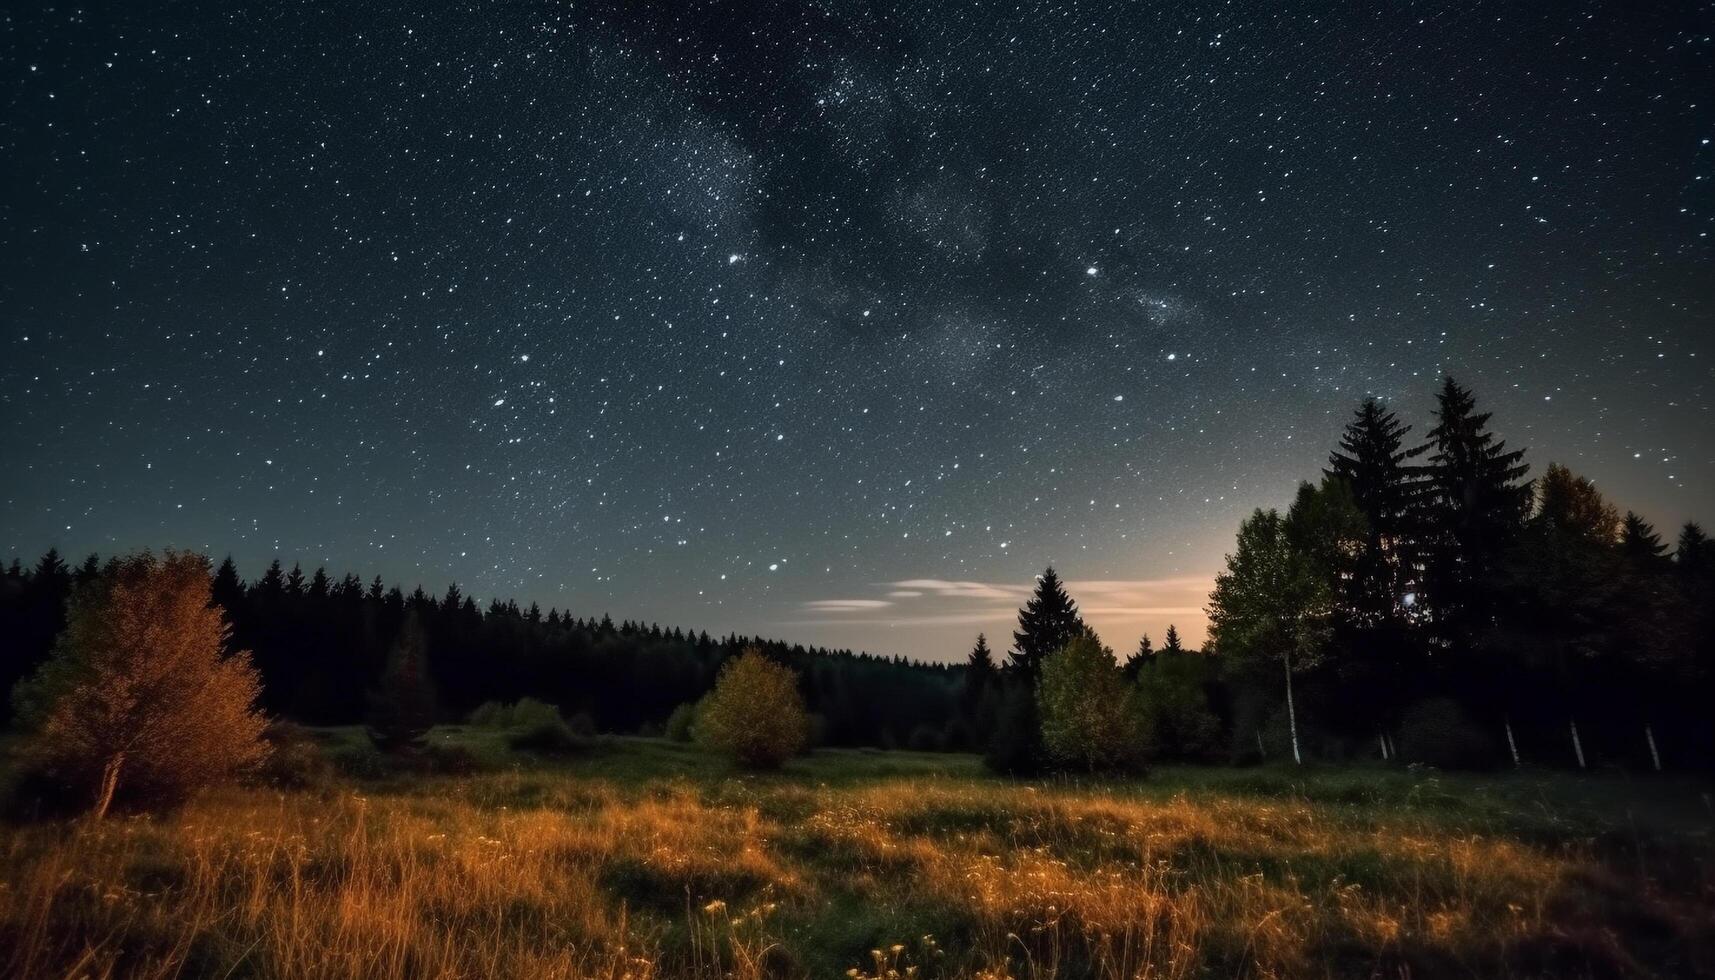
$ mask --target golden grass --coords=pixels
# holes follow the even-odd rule
[[[1206,792],[1153,797],[1118,789],[1041,788],[973,779],[892,777],[835,788],[789,779],[654,780],[641,787],[573,772],[434,779],[406,789],[339,785],[315,793],[233,789],[203,796],[175,815],[0,828],[0,965],[8,976],[496,977],[597,978],[820,976],[1081,977],[1535,975],[1560,970],[1601,976],[1708,967],[1710,881],[1706,866],[1676,894],[1605,860],[1576,836],[1533,844],[1420,814]],[[1648,914],[1649,936],[1666,929],[1675,952],[1665,953],[1606,921],[1612,894]]]

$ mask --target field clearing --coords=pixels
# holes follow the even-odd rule
[[[693,745],[615,737],[577,758],[543,759],[510,753],[492,732],[437,728],[435,739],[469,748],[482,770],[465,776],[382,775],[364,767],[359,733],[329,729],[318,736],[345,772],[305,789],[234,788],[206,794],[171,816],[0,825],[0,965],[7,976],[696,977],[1046,977],[1695,976],[1715,974],[1715,846],[1707,788],[1685,780],[1534,773],[1476,776],[1378,769],[1161,768],[1142,780],[1024,783],[989,778],[973,756],[823,749],[770,775],[739,774]]]

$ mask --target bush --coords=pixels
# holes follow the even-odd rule
[[[99,818],[116,799],[145,806],[177,803],[200,788],[254,770],[268,755],[263,715],[254,707],[262,687],[247,651],[223,655],[229,633],[220,608],[212,604],[209,565],[203,555],[169,552],[159,559],[147,552],[115,561],[107,572],[77,590],[68,605],[66,626],[46,663],[14,692],[19,718],[29,733],[25,763],[85,799]]]
[[[597,732],[597,727],[592,717],[586,712],[578,712],[566,720],[569,731],[578,738],[587,740],[595,738]]]
[[[941,732],[927,724],[919,724],[912,731],[907,741],[907,745],[912,751],[923,752],[935,752],[944,751],[945,745]]]
[[[741,764],[753,768],[774,768],[803,749],[808,739],[808,719],[793,670],[768,659],[758,648],[751,647],[723,666],[715,686],[706,699],[695,727],[698,739],[717,750],[730,755]]]
[[[514,729],[507,737],[508,746],[517,751],[526,751],[544,755],[570,755],[585,750],[589,744],[589,737],[579,735],[564,721],[556,718],[551,721],[541,721],[523,728]]]
[[[1398,740],[1401,757],[1406,761],[1450,769],[1483,769],[1492,767],[1497,761],[1496,745],[1465,713],[1456,702],[1445,698],[1435,698],[1416,703],[1408,708],[1402,717]]]
[[[1137,671],[1137,698],[1142,740],[1154,756],[1160,758],[1205,761],[1215,753],[1220,741],[1220,722],[1209,706],[1205,685],[1211,673],[1210,659],[1201,653],[1165,651],[1142,664]]]
[[[1008,683],[999,703],[995,728],[985,752],[984,763],[992,772],[1018,777],[1033,776],[1043,771],[1046,762],[1034,690],[1027,682],[1013,680]]]
[[[693,737],[693,728],[696,717],[696,706],[691,703],[683,703],[676,707],[667,719],[665,726],[665,737],[674,742],[690,742]]]
[[[530,697],[525,697],[511,704],[493,701],[485,702],[472,711],[467,718],[467,723],[474,727],[502,730],[532,727],[560,721],[561,716],[559,709],[553,705]]]
[[[309,731],[300,725],[289,721],[275,720],[265,730],[263,736],[272,749],[257,775],[264,783],[281,788],[304,788],[325,785],[332,776],[333,766]]]
[[[1129,768],[1137,762],[1140,743],[1137,720],[1126,680],[1111,653],[1086,631],[1043,660],[1037,695],[1043,743],[1051,759],[1063,767],[1091,772]]]

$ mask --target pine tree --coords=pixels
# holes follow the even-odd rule
[[[1173,624],[1169,624],[1164,639],[1164,643],[1160,652],[1164,654],[1181,654],[1185,652],[1176,628]]]
[[[1130,655],[1122,666],[1122,672],[1128,681],[1134,681],[1143,667],[1154,659],[1156,652],[1149,636],[1146,632],[1141,638],[1138,648]]]
[[[305,593],[305,577],[299,564],[295,563],[291,571],[285,579],[285,591],[289,596],[300,597]]]
[[[1338,449],[1332,453],[1325,474],[1346,482],[1353,500],[1367,522],[1367,542],[1346,591],[1345,619],[1363,628],[1403,620],[1411,614],[1406,597],[1414,592],[1419,575],[1417,510],[1421,488],[1419,469],[1409,461],[1425,450],[1404,447],[1404,439],[1411,429],[1373,398],[1365,401],[1345,429]]]
[[[1438,395],[1434,428],[1430,431],[1421,502],[1425,550],[1425,597],[1439,641],[1460,656],[1470,654],[1493,625],[1492,597],[1497,572],[1507,548],[1521,529],[1532,499],[1523,450],[1508,451],[1488,428],[1491,413],[1477,411],[1472,393],[1447,376]]]
[[[992,685],[997,674],[997,667],[991,651],[987,643],[985,634],[979,633],[975,644],[967,659],[964,680],[965,699],[969,702],[974,702]]]
[[[1715,545],[1696,522],[1688,522],[1682,528],[1676,544],[1674,560],[1676,570],[1683,578],[1695,580],[1709,575],[1715,568]]]
[[[378,688],[371,697],[367,729],[368,736],[376,747],[389,752],[414,751],[423,747],[425,737],[435,721],[435,698],[428,667],[423,627],[414,611],[406,617],[389,658]]]
[[[1623,520],[1621,530],[1621,552],[1627,559],[1640,569],[1652,571],[1664,570],[1672,566],[1672,560],[1668,554],[1668,546],[1664,543],[1654,527],[1634,512],[1628,511]]]
[[[1034,682],[1042,660],[1082,634],[1086,628],[1074,602],[1066,592],[1055,570],[1049,566],[1038,579],[1036,590],[1019,613],[1019,628],[1014,633],[1015,648],[1011,654],[1008,667],[1017,674]]]

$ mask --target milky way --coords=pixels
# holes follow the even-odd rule
[[[1226,5],[1078,4],[311,4],[283,2],[9,10],[4,17],[0,289],[0,545],[15,555],[174,546],[234,554],[248,576],[281,558],[592,613],[936,657],[960,656],[977,629],[1000,630],[1033,572],[1053,561],[1116,648],[1172,621],[1200,640],[1202,596],[1243,513],[1288,501],[1296,480],[1316,475],[1345,417],[1365,395],[1385,397],[1423,432],[1432,389],[1444,371],[1473,387],[1508,441],[1591,476],[1613,498],[1665,526],[1715,514],[1712,366],[1715,358],[1715,27],[1709,5],[1665,4],[1653,15],[1602,4]]]

